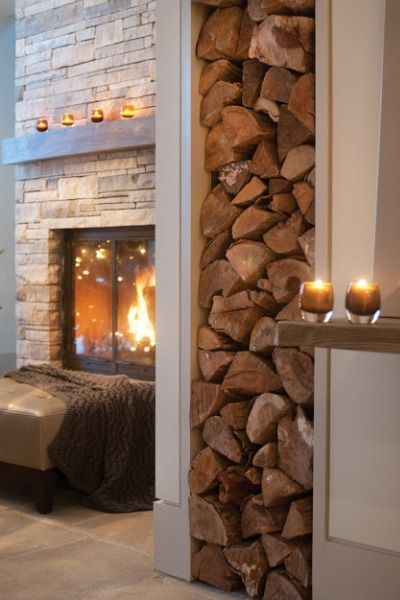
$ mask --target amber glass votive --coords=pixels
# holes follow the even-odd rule
[[[346,311],[348,319],[351,323],[362,324],[372,324],[376,322],[380,315],[381,302],[379,285],[375,283],[369,283],[363,279],[355,283],[350,283],[347,289],[346,296]]]
[[[133,118],[135,113],[135,109],[133,105],[129,104],[124,104],[121,109],[120,116],[123,118]]]
[[[300,291],[299,304],[303,320],[309,322],[316,322],[327,323],[331,318],[333,313],[334,299],[333,287],[332,283],[324,282],[320,280],[318,280],[311,282],[304,282],[301,287]]]
[[[65,127],[70,127],[74,125],[74,117],[73,115],[69,113],[65,113],[62,117],[61,121],[62,125],[67,126]]]
[[[48,129],[48,123],[47,119],[43,118],[39,118],[37,121],[36,126],[37,131],[42,132],[46,132]]]
[[[96,108],[91,110],[91,121],[94,123],[99,123],[103,121],[104,119],[104,115],[103,110],[99,109],[100,108]]]

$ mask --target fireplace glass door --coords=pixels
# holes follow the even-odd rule
[[[155,367],[155,252],[154,227],[137,227],[128,229],[76,230],[67,235],[67,255],[64,310],[65,314],[67,349],[65,363],[68,368],[105,373],[124,373],[132,377],[144,379],[154,379]]]

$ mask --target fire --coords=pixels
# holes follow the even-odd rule
[[[136,303],[131,305],[128,314],[129,332],[132,336],[133,340],[132,352],[136,350],[135,344],[146,344],[145,351],[150,351],[150,349],[156,345],[155,328],[149,316],[149,308],[145,293],[154,290],[156,281],[154,269],[150,268],[141,270],[136,279],[136,292],[137,296]]]

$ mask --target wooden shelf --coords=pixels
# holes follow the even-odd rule
[[[381,318],[375,325],[356,325],[348,323],[345,319],[338,319],[326,324],[314,324],[303,322],[280,322],[277,327],[276,340],[276,345],[287,347],[294,346],[308,346],[335,349],[390,353],[400,353],[400,319]]]
[[[140,149],[155,146],[155,116],[149,116],[124,120],[106,121],[99,124],[89,124],[85,126],[80,126],[63,129],[50,130],[45,133],[36,133],[14,138],[2,140],[2,162],[7,165],[27,163],[34,161],[65,157],[76,156],[102,152],[109,152],[130,149]]]

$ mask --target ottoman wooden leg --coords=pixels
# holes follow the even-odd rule
[[[57,479],[57,474],[55,469],[50,469],[45,471],[37,471],[35,475],[34,484],[34,498],[37,512],[41,514],[47,514],[53,511],[53,502]]]

